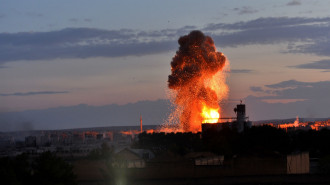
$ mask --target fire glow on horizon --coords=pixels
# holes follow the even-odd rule
[[[176,129],[178,129],[184,132],[197,132],[201,130],[201,123],[217,123],[221,115],[221,108],[218,104],[226,98],[229,90],[226,81],[226,75],[225,71],[229,71],[229,63],[223,53],[218,52],[211,37],[205,35],[200,31],[192,31],[187,35],[180,37],[178,41],[180,46],[172,60],[171,65],[171,73],[168,78],[168,86],[171,91],[171,98],[172,102],[175,106],[175,108],[164,127],[165,130],[166,125],[178,125]]]

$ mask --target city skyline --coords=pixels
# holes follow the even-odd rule
[[[3,131],[11,120],[7,119],[8,113],[35,110],[45,110],[53,108],[78,107],[83,103],[94,108],[116,104],[123,107],[148,100],[157,110],[157,102],[168,98],[167,78],[170,73],[170,63],[178,47],[177,39],[193,30],[200,30],[212,37],[218,50],[224,53],[230,62],[230,70],[227,82],[230,89],[227,103],[224,107],[225,115],[232,111],[232,104],[237,104],[241,98],[246,103],[251,120],[301,117],[330,117],[328,106],[330,102],[330,34],[330,14],[326,8],[330,6],[330,1],[254,1],[208,1],[204,2],[194,1],[167,2],[159,1],[99,1],[95,2],[85,1],[58,1],[54,2],[32,1],[1,1],[0,14],[0,76],[0,108]],[[136,114],[149,109],[145,107],[136,107]],[[160,110],[167,110],[160,103]],[[34,121],[30,116],[27,121]]]

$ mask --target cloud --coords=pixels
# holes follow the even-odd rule
[[[0,33],[0,50],[3,52],[0,56],[0,64],[10,61],[23,60],[56,59],[54,58],[78,58],[103,57],[137,56],[151,54],[168,52],[168,51],[177,49],[177,38],[181,35],[185,34],[196,28],[192,26],[187,26],[177,30],[169,29],[158,31],[137,31],[128,29],[116,30],[104,30],[88,28],[69,28],[57,31],[45,32]]]
[[[83,20],[86,22],[92,22],[92,19],[86,18]]]
[[[247,110],[247,114],[250,120],[259,120],[282,119],[293,118],[297,116],[301,118],[325,118],[329,117],[329,111],[328,107],[330,103],[330,99],[313,99],[302,101],[298,101],[286,103],[268,103],[264,101],[258,97],[253,96],[249,96],[245,98],[245,102]]]
[[[251,91],[256,92],[263,92],[263,89],[261,87],[255,86],[251,86],[250,89]]]
[[[236,47],[242,45],[288,43],[287,52],[297,53],[309,53],[327,56],[330,56],[330,39],[329,35],[330,25],[330,17],[320,18],[306,18],[298,17],[294,18],[282,17],[270,17],[268,18],[261,18],[253,20],[228,24],[222,23],[206,25],[204,28],[198,28],[194,26],[187,26],[177,29],[169,29],[149,31],[143,31],[127,29],[115,30],[107,30],[88,28],[69,28],[57,31],[43,32],[0,33],[0,51],[2,52],[0,56],[0,64],[7,62],[19,60],[43,60],[61,58],[74,58],[107,57],[138,56],[173,51],[178,47],[177,40],[180,36],[184,35],[195,29],[200,29],[212,37],[216,44],[221,48],[228,47]]]
[[[297,65],[295,66],[288,66],[291,67],[303,69],[330,69],[330,60],[321,60],[319,61],[315,61],[310,63]]]
[[[1,65],[0,64],[0,69],[5,68],[9,68],[7,66]]]
[[[68,20],[71,21],[69,22],[75,23],[79,22],[79,19],[73,18],[72,18]]]
[[[294,6],[301,5],[301,2],[297,0],[293,0],[289,2],[285,5],[290,6]]]
[[[55,94],[59,94],[70,93],[67,91],[38,91],[34,92],[24,92],[8,93],[0,93],[0,96],[25,96],[40,95],[46,95]]]
[[[323,35],[323,38],[317,38],[313,40],[310,44],[306,44],[298,46],[290,51],[290,52],[295,53],[309,53],[317,55],[330,56],[330,37],[325,35],[322,32],[321,35]]]
[[[299,26],[304,25],[309,25],[312,27],[316,26],[317,27],[321,26],[321,27],[325,26],[327,27],[330,21],[330,17],[318,18],[314,18],[294,17],[262,17],[257,19],[246,21],[244,21],[233,23],[228,24],[228,23],[209,24],[203,29],[208,31],[224,29],[227,30],[237,30],[241,31],[248,30],[256,30],[261,29],[261,30],[265,29],[274,28],[287,28]],[[325,25],[321,25],[319,24],[324,24],[325,22]]]
[[[240,8],[234,8],[233,10],[238,12],[239,15],[247,14],[251,14],[259,12],[251,7],[244,6]]]
[[[231,68],[230,73],[251,73],[255,70],[245,69],[232,69]]]
[[[330,39],[329,35],[330,25],[330,17],[320,18],[304,18],[298,17],[294,18],[282,17],[278,17],[274,18],[270,17],[271,18],[261,18],[249,21],[241,22],[230,24],[218,23],[220,24],[208,24],[203,30],[210,32],[215,42],[221,44],[222,47],[234,47],[242,45],[265,44],[270,44],[287,43],[288,45],[286,52],[291,53],[308,53],[326,56],[330,56]]]
[[[269,88],[290,88],[294,87],[294,88],[296,87],[307,86],[311,84],[313,84],[313,82],[302,82],[294,80],[290,80],[286,81],[283,81],[279,83],[267,85],[264,85]]]
[[[43,17],[43,14],[35,12],[28,12],[24,14],[28,15],[26,16],[37,17]]]
[[[308,82],[302,82],[294,80],[287,80],[289,81],[284,81],[279,83],[267,85],[264,86],[271,89],[270,91],[267,91],[272,95],[259,97],[259,99],[305,99],[307,100],[326,99],[330,100],[329,93],[330,95],[330,81]]]
[[[269,93],[269,95],[263,96],[249,96],[244,99],[246,103],[248,108],[248,114],[252,120],[263,119],[272,119],[289,118],[294,117],[298,115],[302,117],[330,117],[328,105],[329,107],[330,100],[330,81],[307,82],[303,82],[294,80],[285,81],[273,84],[265,85],[264,89],[265,88],[269,88],[271,90],[264,90],[263,93]],[[258,91],[263,89],[260,87],[251,87],[250,89],[255,92],[260,92]]]

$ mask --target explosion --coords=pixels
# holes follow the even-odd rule
[[[178,117],[178,121],[181,129],[186,132],[196,132],[201,130],[201,123],[217,123],[219,120],[221,111],[219,103],[228,94],[228,87],[225,82],[223,70],[228,63],[223,53],[218,52],[211,37],[205,35],[200,31],[192,31],[187,35],[180,37],[178,41],[180,46],[172,60],[171,65],[171,73],[168,77],[168,87],[174,91],[175,96],[173,99],[175,106],[175,111],[171,114],[170,119],[175,119],[172,117]]]

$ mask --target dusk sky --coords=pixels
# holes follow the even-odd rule
[[[330,117],[330,10],[330,0],[306,0],[274,1],[256,0],[218,1],[157,1],[153,0],[123,1],[58,0],[54,1],[34,0],[0,0],[0,113],[13,112],[84,104],[95,106],[114,104],[123,105],[145,100],[167,99],[167,79],[170,72],[170,63],[178,47],[177,39],[193,30],[200,30],[213,38],[217,49],[225,54],[230,62],[230,72],[228,78],[230,90],[228,101],[238,103],[241,98],[246,102],[252,120],[281,118],[302,117]],[[282,108],[287,106],[288,110]]]

